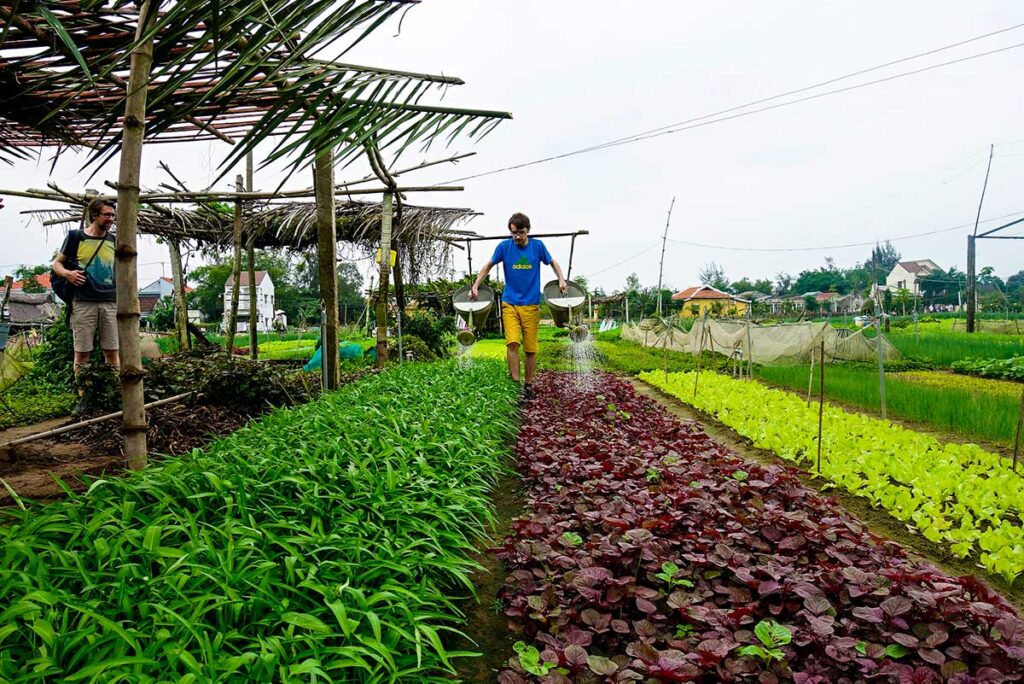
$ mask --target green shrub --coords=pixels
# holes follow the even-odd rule
[[[75,384],[80,393],[82,403],[90,413],[104,413],[118,410],[121,404],[121,393],[120,382],[117,370],[111,366],[101,362],[90,361],[80,367],[75,380]]]
[[[411,354],[412,360],[421,361],[432,361],[437,359],[437,355],[432,350],[423,340],[414,335],[407,335],[403,334],[402,341],[402,351],[407,360]],[[398,343],[397,339],[391,338],[388,342],[388,355],[390,359],[396,360],[399,358]]]
[[[418,338],[427,346],[436,358],[443,358],[451,355],[452,340],[456,332],[454,316],[438,315],[425,311],[416,311],[407,317],[402,327],[403,338],[410,336]]]

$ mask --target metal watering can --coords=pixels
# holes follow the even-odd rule
[[[567,281],[567,291],[562,294],[557,280],[552,280],[545,284],[542,291],[547,303],[555,325],[564,328],[570,324],[574,310],[580,311],[586,301],[586,292],[573,281]],[[577,342],[585,339],[589,334],[588,328],[584,325],[576,325],[569,332],[570,339]]]
[[[458,316],[464,320],[470,329],[462,331],[457,335],[457,342],[465,347],[475,343],[475,334],[471,331],[482,329],[494,304],[495,298],[495,290],[482,284],[478,289],[478,299],[470,300],[471,286],[467,285],[456,290],[453,295],[453,306]]]

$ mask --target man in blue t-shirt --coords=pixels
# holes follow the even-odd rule
[[[519,346],[521,341],[525,354],[525,382],[523,390],[523,400],[533,398],[532,382],[536,366],[536,354],[538,350],[539,303],[541,299],[540,280],[540,264],[549,264],[555,272],[562,292],[567,291],[567,284],[559,264],[553,260],[544,244],[538,239],[529,239],[530,221],[525,214],[517,212],[510,217],[508,225],[512,238],[500,241],[491,258],[481,269],[473,285],[470,297],[475,300],[478,295],[478,288],[495,264],[502,263],[505,280],[505,286],[502,298],[502,316],[510,375],[516,383],[520,381]]]

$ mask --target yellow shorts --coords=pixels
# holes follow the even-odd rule
[[[506,345],[514,343],[522,343],[523,348],[526,353],[537,353],[539,348],[538,337],[539,320],[540,314],[538,305],[517,306],[502,302],[502,318]]]

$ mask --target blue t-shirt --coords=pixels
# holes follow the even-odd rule
[[[503,263],[503,270],[506,282],[501,301],[517,306],[538,305],[541,299],[540,282],[540,264],[551,264],[552,259],[544,244],[538,239],[530,238],[525,247],[521,248],[510,238],[499,242],[491,259],[494,264]]]

